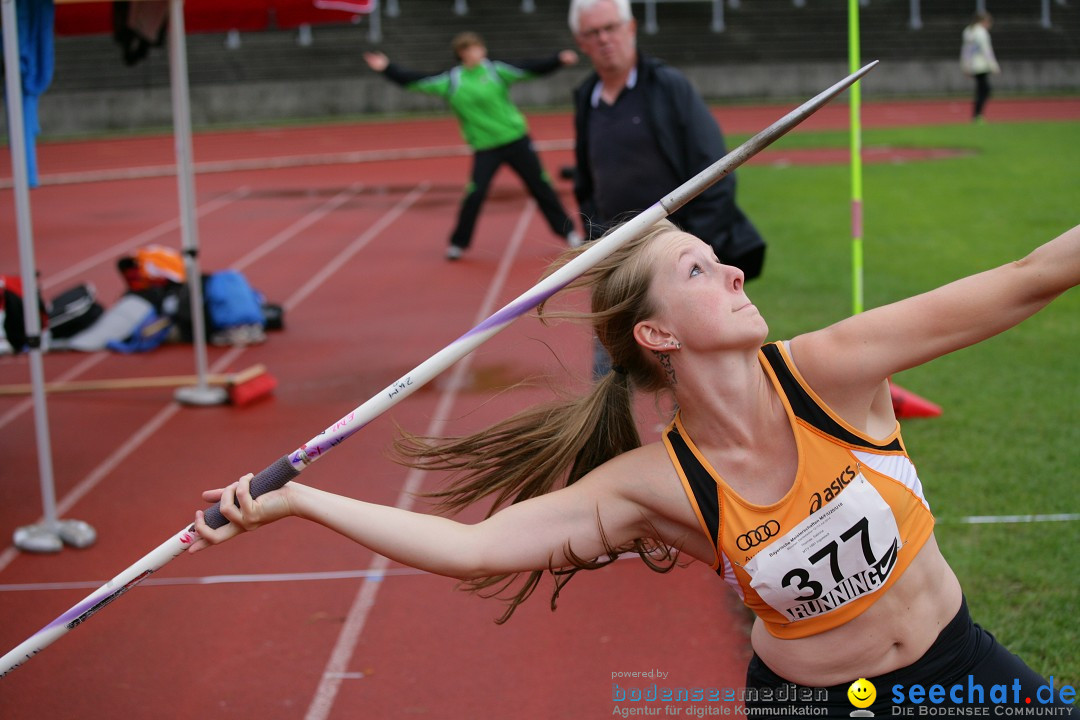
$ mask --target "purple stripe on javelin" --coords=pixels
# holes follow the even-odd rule
[[[88,598],[70,609],[47,626],[45,629],[50,629],[62,625],[72,629],[109,604],[150,575],[155,570],[146,570],[134,579],[104,596]]]
[[[101,600],[95,599],[90,600],[85,600],[81,603],[73,607],[50,623],[45,629],[49,629],[63,625],[67,625],[74,620],[80,617],[88,610],[96,605]]]
[[[567,286],[570,281],[555,287],[549,291],[525,298],[505,307],[460,337],[456,342],[504,324],[524,314]]]

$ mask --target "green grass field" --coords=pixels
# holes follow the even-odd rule
[[[964,516],[1066,513],[1080,513],[1080,291],[1074,290],[1022,325],[1001,336],[896,377],[900,385],[942,406],[940,418],[904,421],[904,435],[937,519],[940,546],[965,588],[974,618],[1045,676],[1054,676],[1056,684],[1080,685],[1080,521],[975,525],[960,522]],[[863,146],[958,148],[970,152],[961,158],[863,166],[865,308],[872,308],[1012,260],[1080,221],[1080,125],[1073,123],[1024,123],[907,128],[864,131]],[[770,324],[772,338],[784,338],[840,319],[853,313],[849,167],[769,167],[752,165],[739,170],[739,201],[770,243],[763,276],[748,290]],[[848,147],[848,133],[796,133],[783,138],[776,147]]]

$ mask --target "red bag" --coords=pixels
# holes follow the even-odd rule
[[[21,352],[27,344],[27,338],[25,328],[23,289],[21,277],[15,276],[0,275],[0,317],[2,317],[2,335],[6,337],[6,342],[10,347],[12,352]],[[45,305],[39,293],[38,300],[42,331],[48,327],[48,316]]]

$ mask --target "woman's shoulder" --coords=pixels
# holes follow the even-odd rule
[[[611,477],[619,483],[617,495],[631,503],[646,521],[651,537],[680,548],[691,557],[710,564],[714,558],[714,549],[701,532],[696,514],[664,444],[659,440],[627,452],[610,462],[614,465]]]
[[[589,475],[590,481],[598,483],[610,483],[621,495],[639,497],[641,493],[647,494],[655,492],[656,483],[663,483],[670,476],[674,476],[674,470],[663,443],[657,440],[625,452],[607,461],[592,471]]]
[[[622,471],[628,468],[635,468],[639,470],[660,469],[664,468],[665,463],[669,466],[667,452],[659,437],[656,441],[645,443],[638,447],[622,453],[608,461],[600,467],[608,467],[612,470]]]

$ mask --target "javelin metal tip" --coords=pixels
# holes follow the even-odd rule
[[[875,67],[880,64],[880,60],[873,60],[865,65],[859,70],[853,74],[860,77],[864,75]]]
[[[809,117],[872,70],[880,61],[874,60],[802,104],[740,145],[660,200],[660,204],[668,214],[674,213],[688,202]]]

